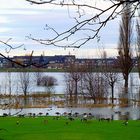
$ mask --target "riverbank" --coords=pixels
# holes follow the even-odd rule
[[[53,69],[39,68],[0,68],[0,72],[65,72],[65,70],[63,69]]]
[[[26,68],[22,67],[24,68],[0,68],[0,72],[66,72],[66,69],[54,69],[40,68]],[[95,68],[94,67],[93,72],[104,72],[104,68],[103,70],[101,66],[100,68]],[[117,72],[121,72],[121,70],[119,69],[115,69],[113,70],[112,68],[112,71]],[[137,68],[133,68],[131,72],[138,72]]]
[[[47,140],[100,140],[120,140],[124,139],[129,140],[139,140],[140,136],[139,130],[140,126],[140,121],[135,121],[129,120],[127,125],[124,124],[124,121],[121,120],[117,121],[113,121],[107,122],[109,121],[103,121],[99,122],[93,118],[92,120],[88,120],[87,122],[82,122],[81,123],[80,118],[76,118],[72,121],[71,121],[64,117],[60,117],[58,120],[53,117],[40,117],[34,118],[28,117],[24,118],[12,117],[0,117],[0,140],[32,140],[36,139],[43,140],[49,139]]]

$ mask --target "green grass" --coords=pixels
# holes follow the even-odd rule
[[[2,118],[1,116],[0,121],[0,129],[7,129],[5,130],[0,130],[0,140],[124,140],[140,140],[140,121],[129,121],[128,125],[126,126],[122,124],[122,121],[103,122],[99,122],[96,120],[91,120],[87,122],[82,122],[78,119],[71,122],[67,125],[66,122],[69,121],[65,118],[61,118],[60,120],[53,120],[53,117],[48,117],[30,118],[26,118],[8,117]],[[46,125],[44,122],[45,118],[47,121]],[[19,125],[16,124],[17,121],[19,121]]]

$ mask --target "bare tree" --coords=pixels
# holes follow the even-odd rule
[[[19,75],[19,85],[24,95],[24,105],[27,105],[27,94],[28,94],[31,87],[31,73],[29,72],[24,71],[26,72],[20,72]]]
[[[46,76],[41,77],[41,81],[40,85],[47,87],[46,88],[47,93],[50,93],[48,94],[52,93],[53,89],[54,91],[54,86],[58,85],[57,84],[57,79],[52,76],[50,76],[46,75]]]
[[[48,30],[54,32],[54,37],[46,39],[40,38],[38,39],[31,36],[29,36],[29,38],[42,44],[49,46],[49,45],[53,45],[59,47],[71,47],[78,48],[84,45],[89,41],[97,37],[98,41],[100,39],[99,34],[100,30],[110,21],[114,20],[116,18],[121,15],[126,7],[125,3],[127,2],[132,8],[130,15],[131,17],[135,17],[135,13],[136,13],[140,4],[140,0],[109,0],[105,1],[104,0],[105,5],[102,9],[100,4],[98,7],[97,3],[99,2],[100,3],[104,1],[98,1],[97,0],[93,1],[88,1],[68,0],[25,0],[32,4],[36,4],[38,5],[45,4],[49,6],[50,5],[61,6],[62,8],[65,7],[68,9],[68,13],[71,19],[72,18],[75,22],[76,23],[66,30],[62,32],[58,32],[57,30],[53,28],[48,25],[46,25],[46,30]],[[70,12],[70,9],[76,9],[75,11],[76,15],[72,16]]]
[[[67,73],[64,75],[65,79],[66,87],[66,91],[67,103],[71,105],[73,104],[73,92],[74,94],[73,89],[73,84],[70,74]]]
[[[118,64],[122,72],[125,82],[124,89],[125,87],[125,95],[127,98],[128,86],[128,82],[129,74],[131,71],[133,67],[132,52],[132,26],[131,13],[130,15],[131,11],[131,5],[129,3],[125,3],[124,7],[125,7],[124,13],[123,13],[122,17],[122,21],[120,25],[120,35],[119,39],[118,54],[119,54],[118,59]]]
[[[107,83],[108,83],[111,88],[111,101],[113,106],[114,104],[114,88],[115,84],[119,79],[119,73],[115,71],[116,65],[118,63],[116,63],[114,58],[114,62],[111,64],[108,63],[107,58],[107,53],[104,51],[103,55],[104,65],[103,64],[104,68],[103,66],[104,72],[104,74],[106,78]]]
[[[72,101],[72,96],[74,96],[75,105],[76,103],[77,105],[79,90],[78,91],[79,86],[79,83],[81,79],[81,74],[83,71],[82,67],[80,67],[79,63],[77,63],[74,61],[70,61],[68,65],[67,72],[65,76],[66,80],[67,92],[69,93],[67,93],[70,97],[70,101]]]
[[[42,73],[40,69],[37,69],[37,73],[36,71],[35,74],[34,74],[37,85],[38,86],[42,85],[41,84],[41,80],[43,76],[43,71]]]
[[[21,88],[24,94],[24,96],[28,96],[27,95],[29,91],[30,85],[30,73],[28,72],[23,72],[19,73],[20,75],[20,82],[19,80],[21,87]]]
[[[96,75],[97,74],[93,73],[93,67],[94,67],[90,61],[89,61],[85,64],[84,68],[85,67],[84,73],[80,81],[80,85],[81,93],[83,96],[86,103],[86,99],[92,99],[94,102],[95,105],[97,102],[98,92],[95,91],[99,90],[97,88],[97,86],[94,86],[97,84],[95,80]]]
[[[87,96],[89,96],[93,99],[95,104],[98,103],[104,103],[104,98],[107,102],[108,96],[108,83],[104,74],[104,58],[101,53],[101,59],[102,57],[101,61],[99,71],[93,72],[93,68],[97,67],[94,64],[90,63],[87,65],[87,69],[86,70],[84,79],[85,83],[84,87],[86,87],[87,92]]]
[[[107,93],[108,86],[105,78],[103,74],[104,73],[98,73],[100,72],[95,73],[87,72],[85,74],[83,88],[84,93],[85,97],[89,97],[89,98],[93,99],[94,103],[94,104],[99,103],[104,103],[104,98],[107,102],[108,93],[107,95],[108,91]]]
[[[114,88],[115,84],[118,80],[118,75],[120,75],[116,72],[113,72],[113,70],[108,70],[106,74],[105,72],[105,76],[107,80],[109,85],[111,88],[111,100],[113,106],[114,104]],[[112,69],[111,67],[110,69]]]

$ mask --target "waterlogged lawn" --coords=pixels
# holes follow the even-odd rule
[[[124,121],[115,121],[109,122],[103,121],[105,122],[100,122],[96,120],[91,120],[87,122],[81,122],[79,118],[73,121],[69,121],[65,118],[61,118],[58,120],[54,120],[53,117],[48,117],[28,118],[7,117],[3,118],[1,116],[0,121],[0,140],[140,140],[140,121],[129,121],[128,125],[126,127],[122,122]],[[19,124],[16,124],[18,120]]]

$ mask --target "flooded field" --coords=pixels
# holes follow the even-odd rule
[[[74,105],[70,106],[67,101],[67,98],[65,94],[65,87],[66,89],[65,82],[64,73],[52,73],[46,72],[44,73],[45,75],[54,76],[57,80],[58,85],[55,85],[54,90],[52,94],[47,94],[46,91],[45,87],[39,86],[37,86],[36,81],[34,78],[35,73],[30,73],[31,83],[26,99],[23,95],[23,93],[19,84],[19,73],[11,73],[9,77],[6,73],[0,73],[1,78],[0,81],[0,91],[1,95],[0,102],[0,116],[3,116],[3,114],[14,115],[24,114],[26,116],[30,115],[33,113],[37,115],[42,114],[40,115],[44,115],[48,114],[52,116],[56,116],[56,112],[60,112],[61,116],[65,112],[69,112],[73,113],[77,112],[80,114],[86,113],[90,113],[94,116],[98,118],[102,117],[109,118],[107,117],[112,118],[116,120],[120,119],[124,119],[126,117],[135,120],[140,119],[140,109],[139,105],[140,103],[138,99],[139,99],[139,83],[138,74],[133,72],[130,76],[129,93],[129,100],[130,105],[121,107],[122,100],[119,100],[119,96],[122,91],[123,84],[123,80],[117,82],[115,86],[114,101],[115,106],[111,106],[110,94],[108,94],[108,99],[103,99],[102,104],[94,105],[93,100],[86,99],[82,96],[80,95],[78,96],[79,100],[78,99],[77,105]],[[110,92],[110,89],[107,90]],[[9,85],[10,83],[10,87],[9,89]]]

